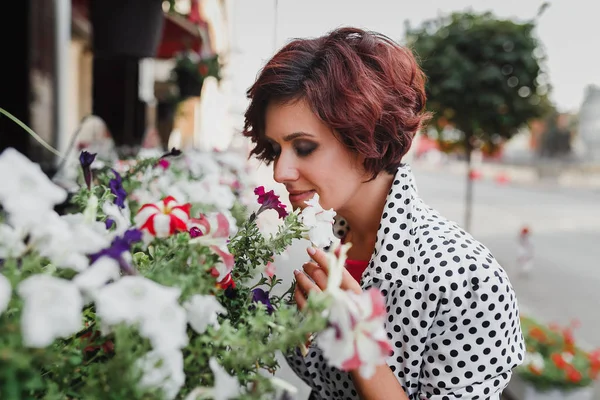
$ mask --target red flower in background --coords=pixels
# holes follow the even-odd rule
[[[539,327],[536,326],[529,329],[529,336],[534,339],[541,343],[546,343],[547,341],[547,337],[544,331]]]
[[[577,383],[581,381],[582,379],[582,374],[576,369],[571,365],[567,365],[566,370],[566,374],[567,378],[570,382]]]
[[[590,364],[590,375],[592,379],[596,379],[598,376],[600,372],[600,348],[589,353],[588,356]]]
[[[558,353],[553,353],[551,356],[551,358],[554,363],[559,369],[564,370],[568,365],[564,358],[563,358],[562,354]]]
[[[542,369],[538,368],[534,365],[533,364],[529,364],[528,368],[530,371],[531,372],[536,375],[542,375],[543,371]]]
[[[208,74],[209,70],[207,65],[203,64],[202,63],[199,67],[199,73],[204,77],[206,77]]]
[[[111,340],[107,340],[100,344],[93,344],[100,336],[100,331],[88,331],[80,336],[80,341],[87,345],[83,349],[84,353],[92,352],[101,349],[108,354],[112,354],[114,351],[114,344]]]
[[[568,353],[574,354],[575,352],[575,341],[573,333],[571,328],[565,328],[562,333],[565,346],[565,351],[570,352]]]

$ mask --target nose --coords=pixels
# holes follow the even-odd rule
[[[299,172],[297,167],[292,157],[287,156],[282,153],[276,161],[275,159],[273,170],[273,176],[275,181],[283,184],[295,181],[299,178]]]

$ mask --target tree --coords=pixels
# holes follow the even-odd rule
[[[472,177],[471,154],[474,148],[484,145],[491,149],[510,137],[530,119],[543,115],[550,105],[546,95],[549,89],[540,65],[545,57],[533,33],[535,20],[520,23],[496,18],[490,13],[478,14],[466,11],[426,22],[418,28],[406,27],[406,43],[415,53],[428,79],[426,87],[429,111],[433,112],[432,125],[440,132],[447,124],[462,132],[461,144],[464,149],[468,167],[465,221],[465,228],[470,230],[472,197]]]

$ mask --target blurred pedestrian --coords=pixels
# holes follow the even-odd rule
[[[534,249],[533,244],[531,240],[531,236],[530,229],[526,226],[521,229],[518,239],[517,258],[517,270],[519,274],[524,275],[528,275],[531,271],[533,267],[534,263]]]

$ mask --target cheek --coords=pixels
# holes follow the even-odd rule
[[[324,208],[333,208],[334,210],[343,208],[346,203],[351,199],[358,190],[361,182],[359,178],[347,170],[330,175],[327,182],[323,182],[323,187],[320,188],[321,203]]]

